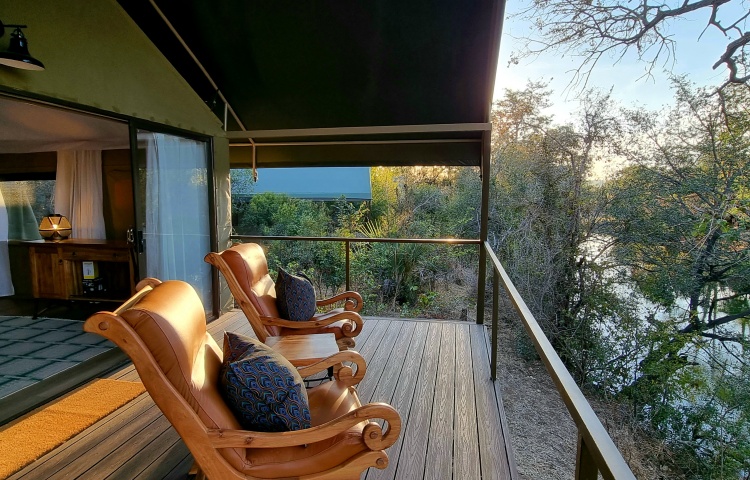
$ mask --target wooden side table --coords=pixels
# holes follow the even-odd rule
[[[34,319],[47,308],[39,309],[39,299],[55,300],[105,301],[122,303],[135,292],[136,272],[131,244],[124,241],[89,239],[66,239],[57,241],[24,241],[19,244],[28,246],[32,292],[35,302]],[[98,277],[100,289],[87,292],[84,288],[83,273],[83,262],[96,262],[98,267]]]
[[[300,335],[270,336],[266,338],[266,344],[289,360],[292,365],[296,367],[308,366],[326,358],[339,352],[339,348],[334,334],[330,333],[324,334],[310,334]]]

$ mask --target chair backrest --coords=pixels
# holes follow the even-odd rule
[[[274,281],[270,277],[265,254],[261,246],[254,243],[243,243],[234,245],[220,253],[210,253],[205,257],[205,261],[217,267],[224,276],[235,299],[240,306],[250,322],[256,334],[261,341],[265,341],[266,337],[279,335],[280,331],[279,327],[264,325],[257,316],[263,316],[279,318],[279,314],[276,304],[276,294]]]
[[[115,313],[99,312],[86,321],[84,329],[110,339],[129,355],[150,395],[184,440],[199,463],[216,462],[218,454],[235,469],[242,469],[246,461],[246,449],[227,449],[217,450],[210,446],[206,432],[207,428],[237,429],[241,427],[218,391],[222,354],[221,349],[207,332],[204,309],[196,292],[189,284],[177,280],[162,282],[150,278],[152,284],[141,291]]]

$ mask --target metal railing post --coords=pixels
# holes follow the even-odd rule
[[[576,465],[576,469],[575,480],[598,480],[598,469],[595,460],[588,447],[582,434],[579,431],[578,438]]]
[[[345,240],[346,255],[345,253],[346,260],[345,269],[346,281],[345,279],[346,287],[346,291],[350,291],[350,244],[349,240]]]
[[[479,247],[479,261],[477,281],[477,317],[476,324],[484,324],[485,297],[486,287],[486,268],[487,256],[485,247],[481,245]]]
[[[499,286],[500,280],[498,271],[493,267],[493,282],[492,295],[493,301],[492,305],[491,350],[491,380],[494,381],[497,379],[497,365],[498,343],[498,310]]]
[[[484,244],[487,242],[488,236],[489,206],[491,164],[490,160],[491,154],[491,132],[483,132],[482,143],[481,182],[480,235],[478,279],[477,317],[476,324],[483,324],[484,320],[484,310],[486,287],[486,275],[487,249]]]

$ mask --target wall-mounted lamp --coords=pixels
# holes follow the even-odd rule
[[[59,240],[64,239],[71,235],[72,231],[72,227],[67,217],[60,214],[53,214],[43,217],[39,227],[39,234],[46,240]]]
[[[0,52],[0,64],[20,69],[41,71],[45,69],[43,63],[30,55],[28,49],[28,42],[21,29],[28,27],[25,25],[12,24],[4,25],[0,21],[0,38],[5,34],[5,27],[11,28],[15,28],[11,34],[8,50]]]

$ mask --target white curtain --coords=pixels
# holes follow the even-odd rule
[[[9,229],[8,216],[2,192],[0,192],[0,296],[9,296],[14,294],[14,289],[11,276],[8,247],[8,233]]]
[[[31,204],[31,199],[37,196],[40,191],[46,191],[46,181],[5,181],[0,187],[4,200],[8,221],[8,239],[15,240],[42,240],[38,230],[41,219],[36,217]],[[54,191],[50,191],[50,203],[44,202],[47,211],[52,208],[51,199]]]
[[[146,224],[143,229],[147,260],[147,275],[163,280],[178,279],[188,282],[195,288],[207,310],[211,308],[211,267],[203,261],[204,255],[210,251],[210,232],[208,198],[208,178],[207,159],[205,143],[164,134],[150,133],[145,136],[147,141],[146,198]]]
[[[67,216],[72,226],[72,233],[71,238],[102,239],[106,238],[103,210],[103,195],[101,150],[60,150],[57,155],[57,169],[55,187],[55,212]]]

